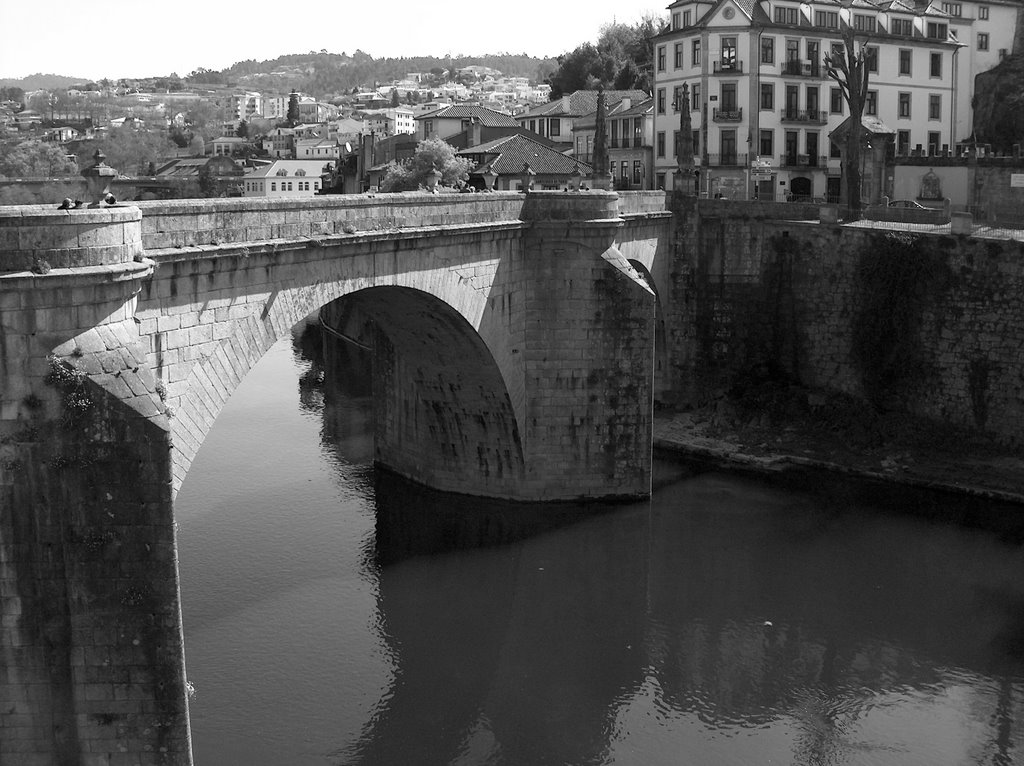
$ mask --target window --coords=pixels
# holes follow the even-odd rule
[[[760,89],[760,109],[765,110],[774,110],[774,83],[762,83]]]
[[[942,2],[942,10],[951,16],[956,17],[962,17],[962,3]]]
[[[878,46],[865,46],[865,60],[867,71],[873,73],[878,73],[879,50]]]
[[[657,51],[657,71],[661,72],[665,72],[666,56],[665,46],[658,46]]]
[[[909,153],[910,143],[910,130],[897,130],[897,154],[905,156]]]
[[[680,131],[676,130],[677,131],[673,131],[673,157],[678,157],[680,148]]]
[[[774,136],[774,130],[760,130],[759,143],[759,154],[763,157],[771,157],[774,152],[773,142]]]
[[[912,60],[912,51],[909,49],[899,49],[898,54],[898,74],[903,75],[910,76],[912,72],[911,64]]]
[[[786,61],[789,62],[798,61],[800,57],[799,54],[799,40],[787,39],[786,42]]]
[[[930,76],[936,78],[942,78],[942,53],[932,52],[930,55]]]
[[[665,173],[656,173],[656,185],[657,189],[661,190],[665,190]]]
[[[614,149],[619,147],[619,120],[611,120],[611,126],[609,142],[609,147]]]
[[[695,83],[691,89],[691,110],[700,110],[700,83]]]
[[[642,163],[640,160],[633,160],[633,184],[638,185],[642,183],[643,172]]]
[[[561,122],[560,118],[550,118],[549,123],[548,136],[560,136],[560,128]]]
[[[628,162],[623,160],[620,164],[620,176],[623,180],[627,178],[628,170]]]
[[[736,42],[737,38],[734,36],[723,36],[721,39],[721,57],[720,59],[723,70],[735,70],[737,63],[737,55]]]
[[[658,131],[656,137],[656,156],[662,159],[665,155],[665,131]]]
[[[700,155],[700,138],[701,132],[698,128],[692,131],[692,144],[693,148],[694,156]]]
[[[672,14],[672,29],[678,29],[680,26],[680,14],[677,12]]]
[[[666,92],[664,88],[659,88],[657,92],[657,114],[666,114],[666,105],[665,101],[666,97]]]
[[[877,116],[878,112],[877,110],[878,94],[878,90],[870,90],[866,91],[865,108],[866,115]]]
[[[897,18],[892,18],[891,23],[891,31],[892,35],[913,36],[913,22],[911,19]]]
[[[945,40],[948,38],[948,25],[946,24],[928,22],[926,26],[926,38]]]
[[[835,114],[843,114],[843,98],[841,88],[830,88],[830,113]]]
[[[876,21],[875,17],[873,16],[862,14],[853,14],[853,26],[856,31],[859,31],[872,33],[875,31]]]
[[[983,20],[989,20],[989,8],[986,6],[978,6],[978,19]]]
[[[276,182],[271,182],[270,189],[272,191],[276,191]]]
[[[928,132],[928,153],[931,155],[937,155],[939,152],[941,140],[941,136],[940,132]]]
[[[898,95],[898,118],[910,118],[911,114],[911,93],[907,92],[900,92]]]
[[[691,64],[698,67],[701,63],[701,40],[693,40],[691,47]]]
[[[928,115],[930,120],[941,120],[941,94],[929,94],[929,100]]]
[[[675,69],[680,69],[683,65],[683,43],[676,43],[674,46],[674,61],[673,65]]]
[[[784,7],[776,6],[774,12],[774,22],[782,24],[797,25],[799,22],[799,9],[795,7]]]
[[[977,36],[977,46],[978,50],[985,51],[989,50],[989,37],[988,33],[979,33]]]
[[[675,86],[673,89],[673,94],[672,107],[674,112],[680,112],[683,106],[682,99],[682,86]]]
[[[692,11],[688,10],[683,12],[683,18],[682,22],[684,27],[689,27],[691,24],[691,12]]]
[[[814,18],[814,26],[829,29],[838,29],[838,12],[830,11],[816,11]]]
[[[806,91],[806,109],[809,115],[814,116],[819,110],[819,90],[817,86],[807,86]]]
[[[764,37],[761,41],[761,63],[766,64],[774,64],[775,56],[775,37]]]

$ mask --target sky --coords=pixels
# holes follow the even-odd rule
[[[601,27],[611,21],[634,24],[647,13],[666,17],[669,0],[625,4],[620,0],[530,0],[426,3],[421,0],[386,0],[374,2],[308,0],[304,2],[205,2],[196,5],[148,0],[105,0],[96,4],[64,0],[0,0],[0,29],[6,30],[0,49],[0,78],[17,78],[36,73],[60,74],[83,79],[160,76],[175,72],[182,77],[200,67],[217,71],[244,59],[272,59],[284,54],[317,51],[352,54],[358,48],[376,58],[446,54],[525,53],[538,57],[555,56],[597,39]]]

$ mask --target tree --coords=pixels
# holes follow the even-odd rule
[[[236,136],[243,138],[247,138],[249,134],[249,125],[244,119],[240,121],[236,130]]]
[[[57,145],[36,140],[22,141],[0,154],[0,177],[56,177],[77,174],[78,165]]]
[[[399,94],[397,88],[392,88],[390,94],[390,106],[394,108],[400,106],[400,99]]]
[[[848,217],[852,220],[859,219],[861,214],[861,180],[860,163],[863,126],[862,120],[869,82],[868,57],[866,42],[856,51],[854,29],[847,24],[841,31],[843,44],[834,48],[832,52],[824,57],[827,74],[838,83],[850,113],[845,139],[844,173],[847,184],[847,205]]]
[[[389,164],[382,182],[382,191],[408,191],[415,190],[426,184],[428,176],[435,168],[441,172],[440,184],[444,186],[455,186],[461,181],[466,181],[473,164],[469,159],[457,156],[453,147],[440,138],[429,138],[419,143],[413,158],[404,163],[393,162]]]
[[[92,156],[97,148],[106,156],[106,164],[126,175],[145,175],[150,165],[157,164],[160,159],[175,152],[177,146],[162,133],[124,128],[117,128],[111,130],[102,140],[93,145],[83,144],[79,158],[83,167],[92,163]]]
[[[599,87],[621,89],[636,89],[650,92],[652,83],[652,58],[653,38],[663,30],[663,23],[656,16],[648,15],[635,24],[612,23],[603,26],[597,44],[584,43],[571,52],[558,57],[558,67],[547,79],[551,86],[552,100],[579,89],[595,89]]]
[[[298,93],[294,91],[290,93],[287,114],[287,118],[289,126],[293,127],[299,123],[300,119]]]

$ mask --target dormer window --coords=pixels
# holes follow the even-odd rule
[[[775,23],[791,25],[799,25],[799,9],[795,7],[776,6],[774,10],[774,19]]]
[[[277,170],[275,175],[280,177],[281,176],[288,176],[288,172],[286,168],[281,168]]]

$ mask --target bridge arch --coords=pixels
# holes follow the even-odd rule
[[[507,298],[502,294],[505,266],[519,247],[511,235],[455,245],[445,237],[426,242],[397,239],[344,258],[305,249],[288,259],[271,249],[206,263],[200,260],[173,262],[160,269],[140,300],[140,316],[146,316],[148,298],[161,313],[168,309],[162,295],[178,296],[187,308],[174,323],[147,324],[156,371],[167,383],[175,492],[180,487],[202,442],[232,392],[261,357],[299,321],[335,301],[344,301],[383,330],[380,350],[397,364],[416,355],[411,337],[430,330],[462,352],[453,362],[475,360],[479,369],[488,371],[487,385],[498,398],[488,404],[486,417],[478,406],[469,408],[474,423],[484,416],[494,437],[508,437],[498,454],[479,446],[480,454],[471,457],[442,439],[447,455],[456,452],[489,476],[500,479],[504,495],[512,490],[511,482],[522,472],[521,428],[512,399],[516,392],[520,415],[524,398],[519,361],[509,348]],[[411,478],[426,479],[431,475],[409,449],[387,448],[389,428],[421,422],[411,414],[407,420],[384,419],[378,423],[381,462]],[[467,492],[486,489],[449,465],[449,480],[433,486]],[[383,385],[374,394],[381,402],[400,402],[402,386],[392,394]],[[222,307],[220,298],[225,280],[232,281],[232,302]],[[399,262],[414,256],[419,268],[403,269]],[[407,410],[421,401],[410,394],[401,405]],[[434,421],[435,436],[440,439],[445,429]],[[390,377],[387,384],[401,384],[405,377]],[[471,425],[460,415],[460,425]]]
[[[373,350],[375,433],[375,462],[415,480],[443,490],[475,494],[513,496],[526,471],[519,419],[513,407],[504,373],[484,338],[459,312],[432,294],[409,287],[387,286],[366,288],[337,299],[320,310],[321,321],[330,330]]]

